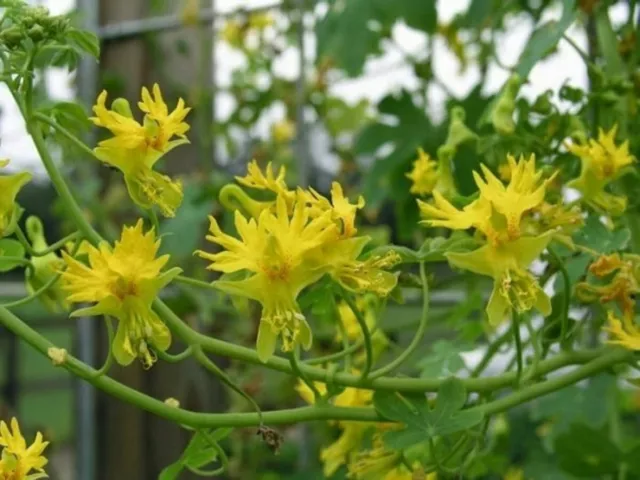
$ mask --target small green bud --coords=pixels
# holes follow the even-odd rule
[[[522,82],[518,74],[513,74],[507,81],[495,104],[494,108],[491,114],[491,121],[496,131],[503,135],[511,135],[515,130],[515,123],[513,119],[513,115],[515,111],[515,101]]]
[[[122,115],[129,118],[133,118],[132,110],[129,103],[126,99],[122,98],[116,98],[112,103],[111,107],[113,111]]]
[[[582,121],[578,116],[573,115],[569,117],[569,123],[567,131],[570,138],[578,143],[582,144],[587,143],[588,136],[586,127]]]
[[[24,37],[24,32],[19,27],[14,25],[6,29],[0,33],[0,39],[7,47],[12,48],[20,44]]]
[[[28,30],[28,36],[36,43],[44,39],[45,35],[45,32],[42,26],[38,24],[37,24],[33,26]]]
[[[478,141],[478,135],[469,129],[465,124],[466,114],[465,110],[461,106],[457,106],[453,108],[452,107],[450,115],[451,116],[448,135],[445,144],[457,149],[458,146],[471,141]]]

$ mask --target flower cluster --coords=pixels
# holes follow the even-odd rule
[[[4,421],[0,422],[0,446],[3,448],[0,460],[0,480],[35,480],[48,477],[44,471],[44,467],[47,463],[47,459],[42,454],[49,442],[44,441],[41,433],[37,432],[34,442],[28,447],[25,439],[22,434],[17,419],[13,418],[10,423],[10,429]]]
[[[164,155],[173,149],[188,142],[186,134],[190,127],[184,120],[190,110],[180,98],[174,111],[170,112],[162,96],[159,86],[154,84],[151,95],[147,88],[142,88],[142,99],[137,105],[144,114],[142,124],[134,119],[129,103],[120,97],[113,102],[110,109],[106,108],[107,92],[103,91],[99,96],[93,110],[96,116],[91,118],[95,125],[109,130],[113,136],[100,142],[94,150],[96,157],[105,163],[119,169],[123,174],[130,196],[135,203],[145,209],[149,209],[156,205],[165,216],[172,217],[182,201],[183,194],[181,184],[165,175],[154,172],[153,167]]]
[[[552,179],[543,180],[541,172],[536,170],[533,154],[529,159],[508,157],[512,173],[509,183],[505,186],[485,165],[481,166],[484,179],[475,171],[474,178],[479,190],[479,197],[461,210],[455,207],[438,192],[434,192],[434,204],[418,201],[421,212],[429,219],[423,222],[430,226],[439,226],[457,230],[475,229],[484,245],[471,252],[460,253],[448,252],[446,256],[451,265],[494,278],[494,287],[486,310],[491,325],[499,325],[506,317],[511,309],[522,312],[535,308],[545,315],[551,312],[550,300],[528,269],[531,264],[545,249],[552,237],[553,231],[537,232],[533,235],[525,230],[523,218],[544,202],[546,186]]]
[[[620,146],[616,145],[615,140],[617,129],[615,125],[607,134],[600,128],[597,140],[591,139],[585,144],[573,144],[568,147],[571,152],[580,158],[581,164],[581,172],[579,177],[566,184],[580,191],[583,196],[585,202],[597,210],[614,215],[619,215],[625,210],[627,202],[626,196],[615,195],[606,191],[610,183],[622,175],[625,168],[635,162],[635,158],[630,154],[628,141],[623,142]]]
[[[124,227],[120,241],[115,242],[113,247],[105,242],[97,247],[86,245],[88,259],[86,264],[68,254],[62,253],[67,269],[62,271],[63,285],[70,303],[95,303],[95,305],[72,312],[73,317],[102,315],[113,316],[119,320],[118,328],[112,346],[112,351],[116,361],[122,365],[129,365],[137,357],[147,369],[156,361],[155,351],[165,351],[171,344],[171,335],[169,329],[151,308],[151,304],[162,288],[182,271],[178,267],[162,272],[169,259],[168,255],[155,258],[160,245],[153,231],[143,233],[143,223],[141,219],[134,227]]]
[[[368,237],[356,236],[355,216],[364,203],[361,198],[354,204],[349,202],[338,183],[333,184],[330,200],[314,190],[289,190],[286,185],[284,167],[275,175],[270,164],[262,173],[256,163],[251,163],[247,176],[238,179],[239,183],[249,188],[271,192],[275,198],[270,201],[258,202],[236,186],[232,186],[235,199],[245,212],[235,211],[235,225],[239,238],[223,232],[214,217],[210,217],[210,233],[206,238],[224,249],[216,253],[196,251],[199,256],[211,261],[209,269],[227,274],[213,284],[218,288],[230,294],[251,298],[261,303],[262,312],[257,344],[258,356],[265,362],[275,351],[277,340],[281,338],[283,351],[292,351],[297,344],[308,350],[312,342],[311,330],[297,303],[297,298],[301,291],[327,274],[346,289],[357,293],[372,292],[384,297],[396,286],[396,275],[386,270],[400,261],[396,253],[360,259],[363,249],[369,241]]]
[[[581,299],[588,302],[598,302],[602,304],[612,304],[621,314],[621,319],[613,309],[608,309],[608,325],[605,329],[611,336],[610,343],[617,344],[634,351],[640,350],[640,328],[635,322],[635,312],[636,296],[640,291],[640,256],[632,254],[615,254],[603,255],[596,259],[589,267],[589,272],[592,277],[591,281],[580,282],[576,287],[576,295]]]

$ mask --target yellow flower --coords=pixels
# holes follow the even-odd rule
[[[344,194],[342,187],[338,182],[333,182],[331,190],[331,202],[312,188],[307,191],[299,189],[299,194],[305,198],[310,207],[310,213],[314,218],[322,215],[326,212],[330,212],[332,220],[340,226],[341,235],[346,238],[354,236],[357,232],[355,225],[355,221],[357,210],[361,209],[365,206],[365,201],[363,197],[359,196],[355,204],[351,204],[348,199]]]
[[[43,467],[47,464],[47,460],[42,454],[49,442],[43,441],[42,433],[38,432],[34,441],[28,448],[24,437],[21,433],[16,417],[11,419],[11,430],[4,421],[0,422],[0,444],[3,448],[2,457],[0,460],[0,479],[13,480],[28,480],[46,477]],[[38,473],[30,474],[33,469]]]
[[[296,193],[290,191],[285,183],[286,171],[285,167],[281,166],[277,174],[274,173],[273,165],[270,161],[265,168],[266,174],[262,172],[256,160],[252,160],[247,167],[247,175],[243,177],[235,177],[239,183],[247,187],[262,190],[270,191],[278,195],[282,195],[289,199],[294,198]]]
[[[566,184],[578,190],[582,193],[584,200],[594,208],[616,215],[622,213],[626,207],[626,197],[614,195],[605,191],[605,187],[620,176],[624,168],[632,164],[636,159],[630,154],[628,141],[623,142],[620,146],[616,145],[615,140],[617,125],[606,133],[600,128],[597,141],[591,138],[587,144],[578,145],[576,144],[567,146],[571,152],[581,159],[581,172],[579,177]]]
[[[327,271],[319,265],[316,269],[306,261],[308,254],[328,240],[336,236],[335,228],[327,215],[312,219],[304,202],[297,201],[290,217],[285,200],[281,194],[276,202],[276,211],[263,210],[258,219],[247,220],[242,214],[236,211],[235,224],[240,240],[222,232],[215,219],[210,217],[210,234],[206,239],[223,247],[224,251],[214,254],[201,251],[195,252],[201,257],[212,261],[209,269],[228,273],[245,271],[253,275],[241,280],[218,280],[213,285],[227,293],[251,298],[261,303],[263,308],[257,342],[258,355],[264,362],[274,353],[277,337],[282,338],[282,351],[291,351],[297,343],[307,349],[311,347],[312,333],[297,303],[296,297],[306,287],[315,282]]]
[[[527,270],[530,264],[544,251],[552,236],[551,232],[535,237],[525,237],[497,246],[487,244],[471,252],[465,253],[450,253],[444,254],[452,265],[478,274],[492,277],[494,281],[492,294],[487,305],[486,310],[490,324],[496,326],[505,320],[510,309],[513,309],[520,313],[535,308],[545,316],[549,315],[551,311],[550,299],[544,292],[533,275]]]
[[[524,214],[541,204],[544,199],[546,186],[554,176],[541,183],[542,171],[536,172],[535,157],[532,153],[528,161],[521,157],[517,163],[515,157],[508,155],[507,160],[511,170],[511,177],[506,187],[485,165],[480,165],[485,177],[484,181],[477,172],[473,172],[475,182],[479,189],[481,196],[490,202],[494,210],[506,218],[506,229],[510,239],[517,239],[520,235],[520,222]]]
[[[610,334],[611,339],[607,343],[620,345],[629,350],[638,351],[640,350],[640,329],[635,323],[632,315],[624,315],[621,322],[612,311],[608,311],[608,326],[603,329]]]
[[[537,216],[535,220],[535,228],[536,232],[542,232],[550,230],[554,230],[554,239],[564,244],[570,248],[575,247],[572,237],[584,224],[584,219],[583,214],[578,206],[574,206],[568,207],[562,204],[553,204],[545,201],[538,206],[535,210]]]
[[[607,279],[606,283],[602,283],[598,285],[593,285],[586,282],[580,282],[576,287],[576,295],[584,301],[605,303],[613,301],[617,303],[624,316],[634,317],[635,307],[635,298],[640,289],[636,275],[639,266],[637,257],[633,255],[626,255],[624,259],[617,253],[609,255],[604,255],[600,257],[590,265],[589,272],[598,278]]]
[[[129,194],[134,202],[147,210],[156,204],[164,216],[172,217],[182,201],[183,194],[181,184],[153,170],[156,163],[167,153],[176,147],[188,143],[185,133],[191,128],[183,121],[191,109],[185,107],[184,101],[180,98],[175,109],[170,113],[158,85],[154,83],[152,96],[146,88],[142,88],[142,101],[137,105],[145,115],[142,124],[134,119],[128,103],[123,99],[114,100],[111,111],[106,108],[107,91],[103,91],[99,96],[93,110],[97,117],[90,118],[96,126],[107,128],[114,136],[100,142],[94,150],[95,156],[102,161],[120,170],[124,175]]]
[[[15,174],[0,176],[0,238],[8,236],[12,234],[16,227],[18,219],[22,209],[16,203],[16,197],[23,186],[31,180],[32,176],[29,172],[23,172]],[[0,160],[0,168],[4,168],[10,162],[7,160]]]
[[[534,236],[527,236],[522,226],[523,216],[540,206],[544,200],[547,183],[552,179],[541,181],[542,174],[535,171],[535,159],[532,155],[527,161],[522,156],[517,163],[513,156],[507,158],[511,171],[511,178],[508,185],[504,185],[483,165],[484,180],[474,171],[474,177],[479,189],[479,198],[460,210],[451,205],[443,196],[434,191],[434,205],[418,201],[422,213],[433,219],[423,222],[433,226],[441,226],[452,229],[474,228],[486,237],[486,244],[472,252],[445,254],[451,265],[494,278],[494,288],[487,307],[487,313],[491,324],[496,325],[503,321],[511,308],[520,313],[535,308],[547,316],[551,310],[550,301],[528,269],[530,265],[544,250],[555,232],[550,230]]]
[[[31,295],[41,288],[54,278],[64,265],[64,261],[55,252],[51,252],[45,255],[33,257],[30,260],[34,268],[32,272],[29,268],[26,271],[26,284],[27,290]],[[43,293],[39,297],[42,301],[47,309],[55,313],[59,311],[65,311],[69,309],[69,304],[59,282],[52,285]],[[40,219],[34,216],[30,216],[26,221],[26,231],[32,246],[37,251],[47,250],[48,246],[44,233],[44,228]]]
[[[354,456],[348,466],[348,478],[359,480],[380,479],[387,480],[387,475],[391,474],[391,479],[400,472],[395,471],[399,467],[401,460],[401,452],[385,448],[380,434],[375,434],[373,440],[373,448],[369,450],[361,452]]]
[[[400,256],[394,251],[389,251],[381,255],[373,255],[363,261],[358,259],[363,249],[370,240],[370,237],[354,237],[329,242],[324,245],[316,252],[315,261],[320,264],[329,266],[328,272],[336,282],[353,293],[362,294],[370,292],[382,297],[386,296],[397,286],[397,274],[387,270],[399,264],[401,260]]]
[[[420,147],[418,150],[418,158],[414,161],[412,171],[406,174],[406,177],[412,181],[412,185],[409,192],[421,196],[425,196],[432,193],[438,181],[439,177],[438,163],[434,160]]]
[[[296,128],[294,123],[287,119],[286,119],[272,125],[271,130],[271,134],[273,139],[275,143],[287,143],[291,141],[295,136],[296,132]]]
[[[168,255],[155,258],[161,242],[155,238],[154,230],[144,233],[142,219],[133,227],[124,227],[120,240],[115,242],[113,247],[104,242],[97,248],[92,246],[88,247],[88,266],[71,257],[63,251],[63,257],[68,267],[62,274],[69,301],[75,303],[96,302],[94,306],[77,310],[71,314],[76,317],[81,316],[109,315],[117,318],[119,322],[112,349],[115,359],[122,365],[129,365],[137,356],[147,369],[157,360],[153,350],[164,351],[171,345],[171,332],[151,308],[151,304],[161,289],[180,273],[181,269],[173,268],[165,272],[160,272],[169,260]]]

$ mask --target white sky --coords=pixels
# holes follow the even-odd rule
[[[410,66],[398,67],[402,55],[387,44],[382,57],[370,60],[365,66],[365,74],[362,78],[338,80],[332,88],[333,93],[353,103],[365,98],[375,102],[389,93],[404,87],[414,87],[417,81]],[[549,89],[557,90],[568,78],[570,85],[586,87],[586,72],[580,57],[566,42],[560,42],[558,54],[539,64],[531,71],[528,84],[521,89],[521,95],[531,98]],[[34,146],[26,134],[23,123],[6,87],[0,86],[0,105],[3,114],[0,118],[0,158],[11,158],[13,167],[25,168],[43,174]],[[434,70],[456,95],[464,97],[479,79],[478,69],[471,66],[463,76],[458,73],[458,62],[441,40],[436,40]],[[499,39],[501,62],[506,65],[515,65],[533,26],[523,18],[513,18],[508,32]],[[219,43],[216,49],[217,77],[218,83],[223,86],[230,83],[232,70],[243,64],[243,58],[223,43]],[[393,37],[407,52],[419,54],[426,49],[426,36],[399,23],[393,30]],[[69,100],[74,96],[72,78],[65,70],[53,69],[47,75],[48,88],[53,98]],[[277,74],[294,79],[299,71],[296,50],[290,47],[278,59],[274,68]],[[441,21],[447,21],[468,7],[470,0],[438,0],[438,13]],[[437,118],[443,115],[442,107],[446,94],[435,85],[429,92],[430,104],[429,113]],[[499,89],[508,76],[507,72],[495,65],[490,68],[486,91],[491,92]],[[227,12],[242,7],[249,8],[272,3],[272,0],[224,0],[222,11]],[[39,2],[47,5],[53,14],[64,13],[73,7],[75,0],[48,0]],[[258,125],[259,133],[266,135],[272,122],[283,115],[283,109],[277,105]],[[233,98],[223,96],[217,103],[217,118],[226,118],[234,107]],[[586,49],[586,39],[581,30],[574,26],[568,33],[576,43]],[[621,4],[612,9],[611,13],[615,21],[623,21],[626,17],[626,5]],[[546,16],[543,21],[560,17],[561,9],[557,8]],[[307,42],[309,53],[313,52],[313,37]]]

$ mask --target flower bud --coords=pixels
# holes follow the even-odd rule
[[[180,402],[176,399],[172,397],[170,397],[166,399],[165,398],[164,403],[168,406],[174,408],[179,408],[180,406]]]
[[[496,131],[503,135],[511,135],[515,130],[515,124],[513,119],[513,115],[515,111],[515,101],[522,82],[518,74],[513,74],[507,81],[494,106],[491,116],[491,121]]]
[[[117,98],[112,102],[111,109],[119,114],[129,118],[133,118],[132,110],[129,103],[126,99],[122,98]]]

